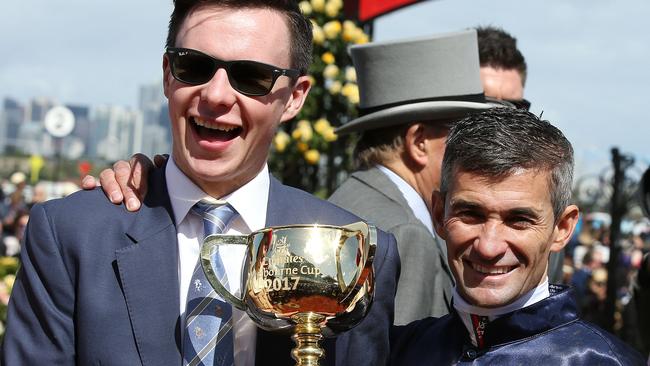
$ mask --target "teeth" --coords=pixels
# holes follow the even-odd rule
[[[512,268],[511,266],[491,267],[485,267],[475,263],[472,263],[472,268],[478,272],[486,274],[504,274],[509,272]]]
[[[203,120],[197,117],[193,118],[193,120],[197,125],[205,128],[218,130],[226,132],[229,132],[237,128],[237,126],[215,122],[211,122]]]

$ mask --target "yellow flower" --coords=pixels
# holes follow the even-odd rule
[[[278,131],[274,139],[274,146],[276,151],[281,153],[285,150],[287,146],[290,141],[290,136],[285,132],[281,130],[279,131]]]
[[[313,135],[313,130],[309,121],[305,120],[300,120],[297,124],[295,129],[292,132],[292,136],[295,140],[299,140],[301,142],[308,142],[312,139]]]
[[[336,5],[339,9],[343,7],[343,0],[330,0],[327,2],[331,3],[336,4]]]
[[[318,45],[322,45],[324,43],[325,39],[325,34],[322,28],[312,19],[312,23],[313,27],[312,31],[313,33],[313,42]]]
[[[355,71],[354,67],[347,67],[345,73],[345,77],[347,81],[355,83],[357,80],[356,69]]]
[[[354,104],[358,104],[359,102],[359,90],[357,84],[347,83],[343,86],[341,93],[343,95],[347,97],[350,103]]]
[[[338,21],[332,21],[325,23],[323,26],[323,30],[327,39],[334,39],[340,34],[342,26],[340,22]]]
[[[314,11],[322,13],[324,9],[325,5],[325,0],[311,0],[311,5]]]
[[[339,94],[342,88],[342,85],[340,81],[337,80],[330,83],[328,83],[328,90],[330,94],[335,95]]]
[[[356,44],[365,44],[369,42],[369,38],[367,34],[360,30],[360,31],[354,41],[355,41]]]
[[[304,158],[308,164],[312,165],[316,165],[319,161],[320,157],[320,154],[318,150],[314,149],[311,149],[305,152],[304,153]]]
[[[358,29],[354,22],[353,22],[349,20],[345,20],[343,23],[343,30],[342,37],[345,42],[350,42],[354,40],[357,35]]]
[[[324,118],[320,118],[315,122],[314,126],[314,130],[323,136],[327,130],[331,128],[331,124],[328,120]]]
[[[11,274],[9,274],[5,276],[3,280],[4,284],[6,285],[9,290],[11,290],[15,281],[15,275]]]
[[[322,61],[326,64],[333,64],[335,61],[335,56],[330,52],[325,52],[321,57]]]
[[[3,267],[17,267],[18,265],[18,259],[15,257],[0,257],[0,266]]]
[[[342,4],[340,4],[336,1],[328,1],[326,5],[325,6],[325,12],[327,16],[331,18],[335,18],[339,15],[339,11],[340,9]]]
[[[309,145],[303,142],[298,142],[296,146],[299,151],[304,153],[305,152],[309,149]]]
[[[326,130],[325,130],[323,134],[322,133],[324,139],[328,142],[332,142],[337,140],[338,137],[336,133],[335,134],[335,129],[331,127],[330,127]]]
[[[302,1],[299,3],[299,7],[302,13],[307,16],[311,14],[313,9],[309,1]]]
[[[333,79],[338,76],[339,72],[339,68],[335,64],[331,64],[326,66],[323,71],[323,76],[327,79]]]

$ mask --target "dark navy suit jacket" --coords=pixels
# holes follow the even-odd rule
[[[615,337],[596,326],[579,319],[574,298],[571,290],[564,286],[550,285],[551,297],[506,315],[488,323],[484,333],[485,349],[478,349],[471,344],[467,329],[455,311],[441,318],[430,318],[414,322],[402,327],[395,327],[391,336],[392,343],[391,365],[527,365],[582,365],[586,366],[599,365],[646,365],[640,354]]]
[[[50,201],[33,207],[21,256],[22,263],[9,305],[7,326],[2,348],[2,365],[176,365],[181,365],[179,318],[179,294],[177,234],[164,177],[164,169],[157,169],[151,176],[149,192],[140,211],[133,213],[109,202],[100,190],[79,192],[64,199]],[[375,300],[367,317],[357,327],[334,340],[323,341],[327,354],[322,365],[383,365],[388,359],[388,332],[393,320],[394,296],[399,270],[399,258],[393,237],[382,232],[378,236],[378,244],[374,264],[377,278]],[[266,226],[317,222],[338,225],[359,221],[357,217],[331,204],[298,190],[283,185],[271,178]],[[257,340],[256,357],[258,365],[293,365],[289,353],[293,343],[288,336],[271,334],[259,330]]]

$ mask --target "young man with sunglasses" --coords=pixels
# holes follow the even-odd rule
[[[168,164],[149,173],[149,191],[137,214],[109,202],[100,190],[83,192],[33,207],[20,268],[12,295],[1,358],[4,365],[102,365],[291,364],[290,350],[293,345],[289,336],[259,331],[248,317],[222,301],[204,308],[197,317],[187,315],[194,294],[205,285],[196,275],[199,248],[204,234],[203,219],[193,210],[199,201],[215,202],[234,214],[221,232],[246,234],[267,226],[307,223],[342,225],[361,220],[350,213],[306,193],[284,186],[269,175],[266,161],[271,141],[279,124],[297,115],[310,88],[306,72],[310,62],[312,36],[310,24],[293,1],[231,0],[175,1],[163,62],[164,94],[168,99],[174,146]],[[321,365],[381,365],[388,357],[388,330],[392,320],[394,290],[400,267],[393,237],[379,231],[374,264],[376,279],[374,303],[366,318],[354,329],[321,343],[326,353]],[[243,252],[227,250],[219,253],[233,291],[238,288]],[[199,326],[198,318],[215,320],[217,328]],[[196,299],[198,303],[211,303],[210,297]]]

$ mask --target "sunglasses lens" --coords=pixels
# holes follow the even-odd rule
[[[273,69],[269,66],[252,62],[240,61],[231,64],[230,69],[230,77],[232,86],[237,90],[244,94],[253,95],[264,95],[269,93],[273,85]]]
[[[196,85],[208,82],[214,75],[216,66],[213,60],[205,55],[184,52],[175,55],[172,59],[172,65],[171,66],[174,76],[179,80],[186,83]]]

